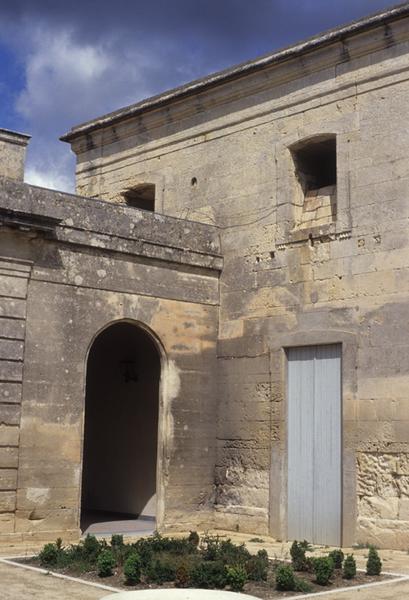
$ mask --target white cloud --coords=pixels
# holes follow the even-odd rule
[[[47,168],[44,172],[33,166],[28,166],[25,171],[24,181],[32,185],[60,191],[64,191],[72,193],[74,192],[74,182],[72,176],[63,173],[63,171],[56,173]]]
[[[12,48],[24,74],[23,85],[15,101],[15,110],[20,127],[32,136],[27,159],[26,181],[37,185],[48,186],[66,191],[74,191],[74,161],[69,145],[59,141],[59,137],[73,126],[133,103],[141,99],[198,76],[201,62],[195,52],[186,50],[177,38],[164,31],[159,35],[154,27],[135,26],[127,21],[123,27],[105,27],[103,34],[84,34],[82,21],[68,20],[58,22],[26,15],[20,20],[0,21],[0,39]]]
[[[55,125],[54,118],[58,116],[60,121],[68,121],[71,115],[87,115],[89,110],[94,104],[105,82],[110,79],[115,68],[113,59],[102,47],[82,46],[76,45],[71,36],[68,32],[57,32],[46,35],[34,35],[31,44],[31,50],[26,59],[25,69],[26,73],[26,84],[16,103],[16,110],[30,120],[48,118],[48,123],[42,123],[47,129],[50,124]],[[99,99],[99,104],[104,103]]]
[[[26,120],[28,132],[33,135],[28,156],[25,180],[32,184],[71,192],[74,188],[73,159],[68,145],[58,141],[58,137],[72,126],[133,102],[152,93],[145,75],[151,68],[154,72],[158,64],[152,57],[135,47],[131,49],[112,37],[95,45],[79,43],[69,31],[55,31],[46,33],[42,31],[30,30],[30,37],[26,40],[27,50],[24,57],[25,75],[25,85],[16,102],[16,111]]]

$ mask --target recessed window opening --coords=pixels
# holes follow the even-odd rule
[[[305,195],[309,192],[336,185],[336,136],[322,137],[302,143],[292,150],[297,176]]]
[[[135,208],[151,211],[155,210],[155,184],[142,184],[134,187],[128,190],[122,194],[125,200],[126,204]]]

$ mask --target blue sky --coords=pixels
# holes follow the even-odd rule
[[[383,0],[117,0],[0,0],[0,126],[31,134],[26,171],[26,180],[31,183],[68,191],[74,190],[74,158],[68,145],[58,141],[58,137],[72,126],[196,78],[296,42],[307,37],[396,4]]]

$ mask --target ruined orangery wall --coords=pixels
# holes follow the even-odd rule
[[[221,526],[285,537],[286,402],[283,348],[300,344],[343,342],[343,543],[373,542],[381,546],[408,548],[409,532],[409,132],[404,122],[409,100],[409,30],[407,18],[390,18],[373,26],[327,38],[254,68],[238,68],[233,76],[208,81],[134,110],[102,118],[67,136],[77,155],[77,192],[121,203],[125,190],[146,182],[156,184],[156,211],[167,215],[215,225],[220,233],[224,264],[220,285],[220,306],[218,340],[218,413],[215,520]],[[304,139],[330,135],[336,136],[337,172],[336,211],[329,211],[329,200],[310,203],[311,214],[303,215],[291,147]]]

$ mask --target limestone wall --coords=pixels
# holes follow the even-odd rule
[[[285,346],[343,342],[343,543],[373,542],[381,546],[409,547],[408,491],[406,465],[409,454],[409,364],[407,359],[409,332],[409,202],[409,135],[403,121],[409,99],[409,49],[407,20],[401,20],[376,29],[338,42],[269,69],[265,69],[154,111],[105,129],[92,134],[72,143],[78,155],[78,191],[118,202],[124,189],[145,180],[157,184],[159,213],[215,224],[220,230],[224,264],[220,285],[218,424],[216,474],[216,523],[228,527],[286,537]],[[337,211],[318,223],[297,221],[297,180],[289,147],[302,139],[335,133],[337,142]]]
[[[104,203],[96,203],[95,212],[82,198],[59,194],[24,185],[0,181],[0,219],[3,223],[0,245],[0,256],[11,257],[2,263],[0,310],[2,324],[0,345],[1,434],[0,474],[2,478],[0,538],[23,539],[77,538],[79,530],[81,468],[87,353],[97,334],[110,324],[122,320],[141,325],[153,334],[162,356],[162,363],[159,423],[157,512],[158,526],[162,530],[183,524],[187,529],[212,524],[214,494],[213,480],[216,445],[214,425],[216,406],[215,379],[208,374],[215,371],[218,312],[218,275],[221,264],[213,228],[201,225],[190,237],[189,225],[170,218],[158,218],[168,231],[168,245],[153,230],[158,217],[108,206],[104,222]],[[138,233],[138,223],[145,218],[145,240]],[[7,331],[14,342],[6,342]]]
[[[31,269],[30,263],[12,259],[0,259],[0,532],[14,532],[14,515],[16,508],[17,480],[18,472],[18,455],[21,411],[23,371],[23,362],[25,341],[27,288]]]

